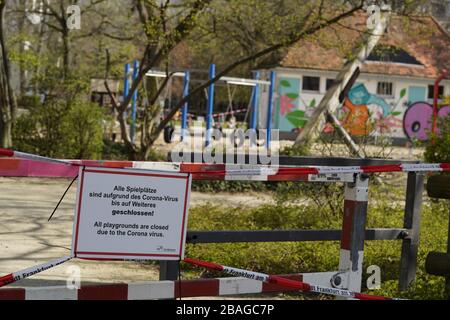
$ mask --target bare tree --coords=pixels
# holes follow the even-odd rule
[[[210,7],[212,0],[195,0],[187,1],[171,6],[170,0],[162,1],[158,4],[153,1],[136,0],[136,6],[141,22],[147,37],[147,43],[145,51],[141,59],[140,68],[137,78],[133,83],[129,95],[120,103],[116,102],[111,92],[110,94],[118,114],[117,119],[120,123],[121,135],[131,159],[146,159],[150,152],[153,145],[165,127],[186,102],[193,96],[239,66],[251,62],[277,50],[293,44],[305,37],[311,35],[320,30],[336,23],[363,8],[364,1],[354,1],[353,5],[346,2],[340,3],[340,12],[328,12],[331,10],[325,10],[325,5],[332,3],[327,1],[311,1],[305,8],[304,14],[296,29],[289,31],[287,35],[278,41],[273,42],[256,51],[238,58],[227,65],[212,79],[206,81],[192,90],[189,96],[184,98],[160,121],[154,117],[157,113],[154,109],[145,111],[140,146],[131,141],[129,130],[126,122],[125,113],[135,91],[142,82],[146,73],[151,69],[163,65],[169,77],[168,58],[171,51],[191,34],[199,24],[199,20],[202,15],[211,14]],[[149,105],[153,106],[167,82],[168,76],[166,80],[156,92],[154,96],[149,99]]]
[[[4,32],[5,26],[5,11],[6,1],[2,0],[0,2],[0,54],[1,58],[0,63],[0,145],[5,148],[12,147],[12,131],[14,120],[16,113],[16,104],[11,82],[11,74]]]

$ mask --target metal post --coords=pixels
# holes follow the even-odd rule
[[[206,121],[206,142],[205,146],[208,147],[211,142],[212,127],[213,121],[214,99],[214,83],[211,83],[208,90],[207,112]],[[210,80],[214,78],[215,76],[216,68],[215,64],[211,64],[210,66],[209,73],[209,78]]]
[[[420,221],[422,202],[422,196],[424,188],[424,177],[422,173],[408,172],[406,198],[404,224],[404,228],[410,230],[409,235],[403,240],[400,267],[399,283],[398,287],[401,291],[406,290],[416,278],[418,246],[419,244]]]
[[[368,200],[368,184],[369,180],[366,175],[357,174],[355,178],[355,183],[346,183],[345,188],[344,214],[339,265],[339,271],[342,272],[342,277],[335,279],[333,285],[356,292],[361,292],[362,272],[362,268],[364,252],[365,229],[367,216]]]
[[[178,261],[160,261],[160,275],[159,279],[160,281],[169,280],[174,281],[178,279],[178,265],[179,265]]]
[[[267,136],[266,147],[270,149],[271,141],[271,134],[272,124],[273,104],[274,94],[276,77],[276,73],[277,72],[273,71],[270,74],[270,82],[269,95],[267,119],[267,126],[266,124]]]
[[[131,141],[133,141],[134,142],[136,130],[136,126],[137,106],[138,90],[136,89],[133,94],[132,103],[132,121],[130,131]],[[139,66],[139,61],[135,59],[133,66],[133,85],[136,80],[138,76]]]
[[[259,84],[257,84],[253,87],[252,98],[252,115],[250,127],[252,130],[256,130],[257,128],[258,109],[259,99]],[[260,72],[256,71],[254,76],[255,80],[259,80],[260,78]]]
[[[187,134],[188,120],[188,113],[189,103],[186,101],[183,107],[182,112],[181,136],[181,140],[182,142]],[[189,91],[190,75],[189,71],[185,71],[184,81],[183,98],[187,97],[189,95]]]
[[[129,91],[130,87],[129,82],[130,64],[126,64],[125,67],[125,74],[124,83],[123,98],[125,101],[129,94]],[[126,116],[126,112],[125,110],[125,114]]]

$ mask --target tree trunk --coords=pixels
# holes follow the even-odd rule
[[[70,63],[70,48],[69,35],[69,31],[65,25],[63,28],[62,36],[63,48],[63,78],[66,79],[69,73]]]
[[[27,83],[26,66],[22,59],[19,64],[19,84],[20,82],[19,95],[20,97],[24,96],[26,92],[26,81]],[[17,27],[20,34],[23,34],[25,30],[25,15],[24,15],[17,20]],[[21,42],[19,46],[19,52],[22,57],[25,51],[25,43]],[[21,8],[25,7],[25,5],[21,0],[19,3],[19,7]]]
[[[0,147],[5,148],[10,148],[12,145],[12,121],[10,115],[2,112],[0,112]]]
[[[5,1],[0,1],[0,53],[1,57],[0,64],[0,146],[4,148],[12,147],[12,129],[16,111],[15,99],[14,96],[10,81],[11,81],[9,62],[7,51],[5,46],[4,31],[4,17]]]

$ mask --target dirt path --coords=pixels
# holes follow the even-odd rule
[[[51,222],[47,222],[48,218],[63,192],[70,182],[68,179],[10,178],[0,178],[0,276],[68,255],[71,244],[72,230],[72,222],[74,209],[76,186],[72,187]],[[17,283],[16,286],[35,286],[64,285],[68,276],[69,266],[75,266],[81,267],[82,282],[124,282],[158,280],[158,266],[133,262],[99,262],[74,260],[67,263],[29,278]],[[231,206],[252,205],[259,205],[270,200],[269,196],[219,194],[214,196],[193,192],[191,199],[191,205],[213,202]]]

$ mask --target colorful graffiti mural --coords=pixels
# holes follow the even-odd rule
[[[396,99],[389,99],[389,103],[386,99],[369,92],[365,85],[358,82],[350,91],[338,113],[338,118],[348,133],[354,136],[381,135],[387,135],[393,137],[424,141],[429,139],[432,124],[433,106],[426,102],[422,102],[426,99],[426,88],[422,86],[410,86],[402,89]],[[301,82],[300,78],[279,78],[277,107],[274,111],[274,117],[275,127],[282,131],[302,131],[317,104],[317,100],[309,94],[310,100],[300,94]],[[444,106],[439,109],[438,119],[450,115],[450,106]],[[323,133],[330,133],[335,129],[330,125],[326,125]]]
[[[276,127],[282,131],[296,131],[300,130],[305,126],[312,111],[316,105],[315,99],[308,104],[304,102],[299,93],[301,84],[300,79],[294,78],[280,78],[278,90],[279,100],[277,111],[274,116]]]
[[[433,106],[426,102],[416,102],[409,107],[405,113],[403,122],[404,128],[405,133],[409,139],[416,140],[425,141],[429,139],[429,135],[432,130],[433,110]],[[450,106],[442,106],[438,112],[438,119],[442,119],[450,115]],[[437,128],[437,132],[439,135],[439,128]]]
[[[376,132],[381,134],[390,133],[402,127],[402,121],[397,117],[403,113],[396,110],[400,104],[401,100],[406,96],[406,89],[402,90],[398,101],[391,106],[382,98],[369,92],[364,84],[356,84],[350,91],[344,103],[342,124],[347,131],[352,135],[359,136],[372,134]]]
[[[402,128],[407,138],[411,140],[416,140],[425,141],[429,139],[429,135],[432,129],[433,106],[426,102],[421,101],[415,102],[406,102],[406,110],[401,120],[400,116],[404,113],[400,111],[395,111],[400,104],[401,100],[407,95],[407,89],[402,89],[400,95],[400,99],[391,107],[384,99],[369,93],[363,84],[359,84],[351,90],[344,104],[347,113],[343,121],[343,125],[350,134],[357,136],[368,135],[376,131],[389,134],[394,129]],[[419,98],[424,98],[425,92],[423,88],[417,87],[410,87],[410,97]],[[444,106],[439,109],[438,118],[443,118],[450,115],[450,106]],[[371,114],[368,106],[374,106],[379,108],[377,112],[376,108]]]

